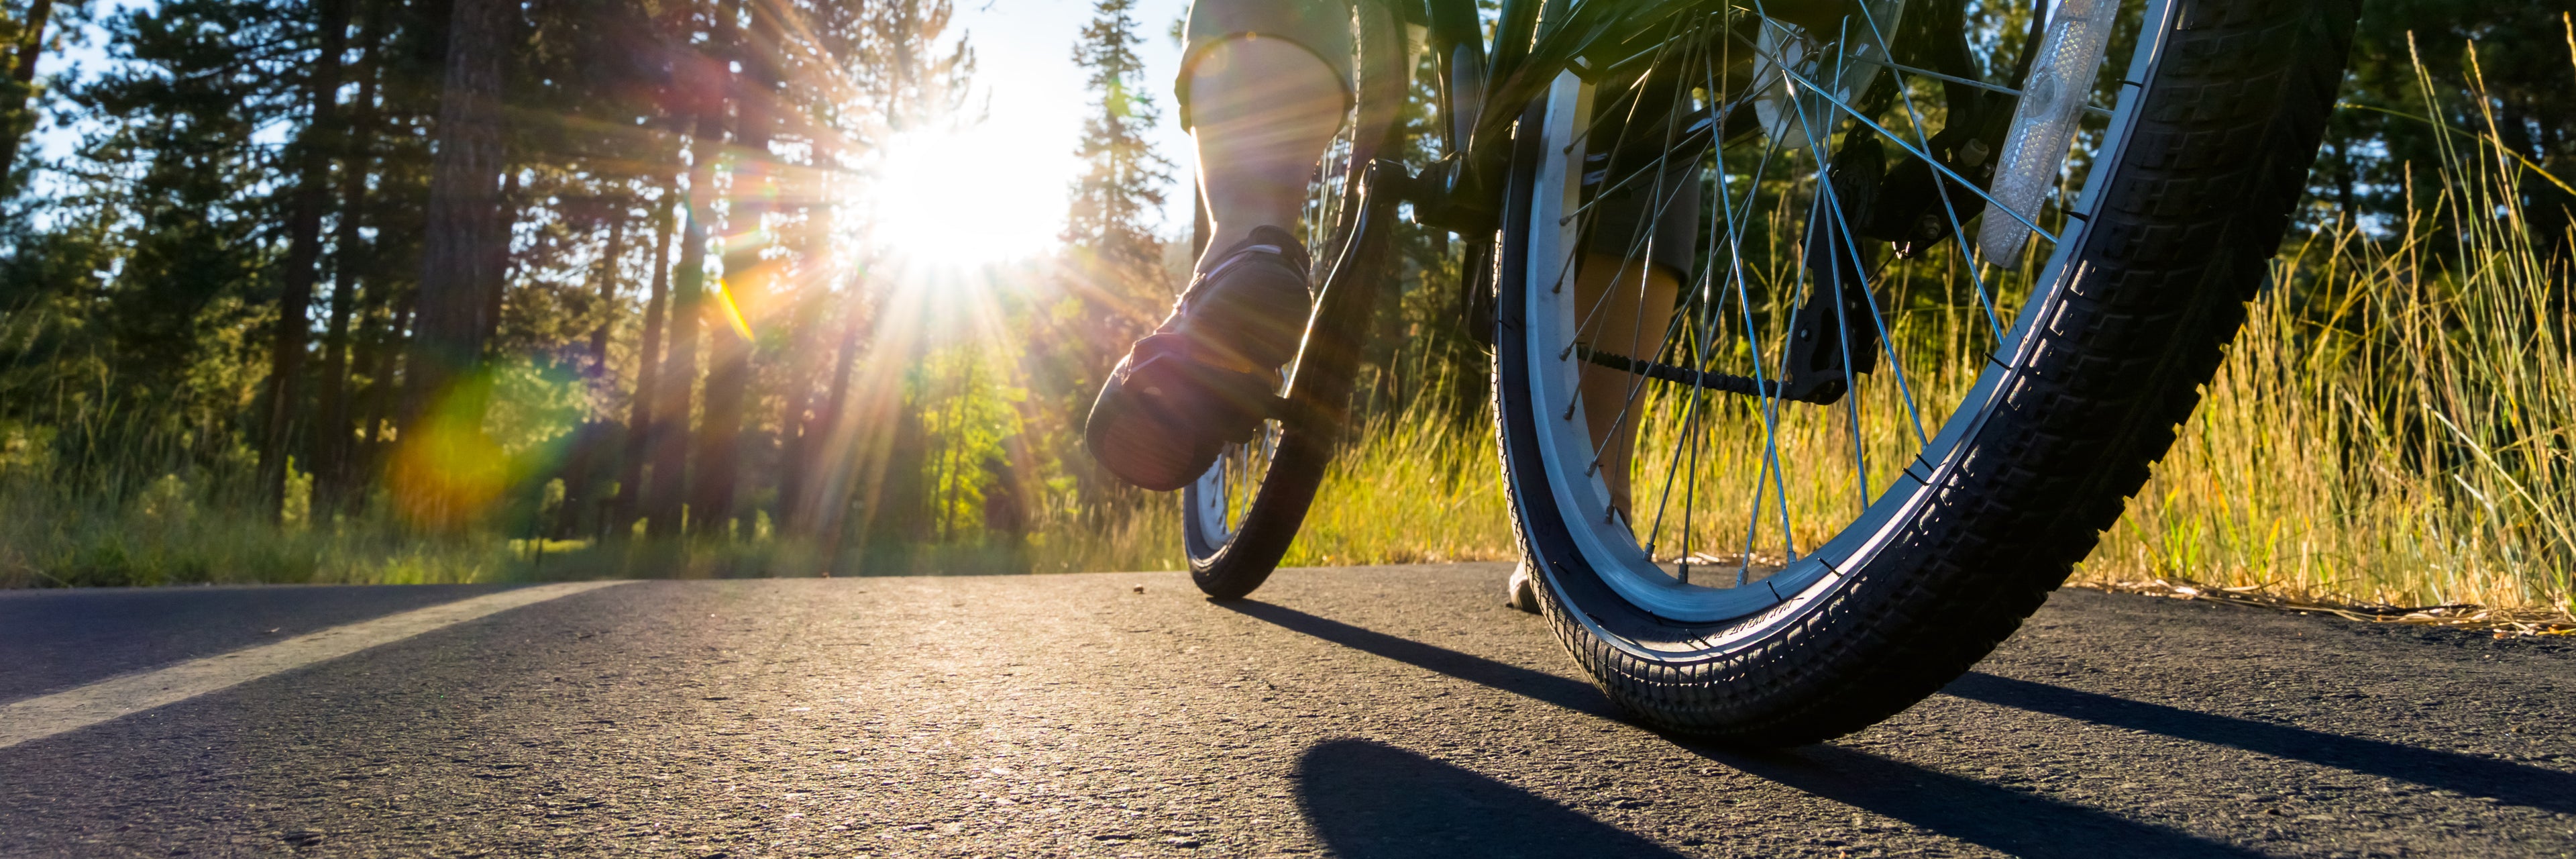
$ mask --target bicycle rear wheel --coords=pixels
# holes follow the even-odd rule
[[[1982,659],[2065,580],[2171,443],[2263,279],[2331,107],[2356,9],[2349,0],[2134,0],[2119,11],[2092,94],[2057,201],[2040,208],[1993,208],[1982,172],[2005,158],[2002,131],[2042,32],[2031,11],[1859,0],[1719,7],[1685,3],[1634,18],[1633,36],[1592,50],[1521,118],[1501,240],[1495,387],[1498,433],[1517,528],[1557,635],[1612,700],[1658,727],[1758,746],[1807,743],[1866,727],[1923,699]],[[1981,209],[2037,236],[2022,257],[1981,260],[1965,234]],[[1634,265],[1671,279],[1660,296],[1653,277],[1592,273]]]

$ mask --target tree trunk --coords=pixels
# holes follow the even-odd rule
[[[623,256],[627,209],[626,203],[621,199],[611,216],[610,233],[599,268],[596,319],[589,338],[590,375],[595,379],[606,377],[608,366],[608,347],[613,324],[618,315],[616,309],[620,287],[620,266]]]
[[[776,465],[778,488],[773,514],[779,534],[811,535],[805,528],[807,505],[803,502],[809,487],[811,451],[818,431],[812,413],[822,405],[814,390],[827,366],[814,358],[823,354],[831,294],[829,282],[814,276],[834,269],[838,258],[832,253],[835,218],[833,207],[800,206],[803,215],[795,249],[801,275],[788,281],[795,294],[789,317],[791,332],[781,374],[784,378],[779,430],[781,448]],[[818,147],[815,160],[828,163],[831,154]]]
[[[751,37],[735,43],[742,72],[736,79],[734,164],[727,227],[729,233],[720,284],[729,321],[711,336],[704,420],[699,437],[691,532],[704,536],[725,536],[735,515],[744,418],[756,376],[751,368],[755,343],[747,330],[751,321],[766,319],[770,267],[760,259],[767,245],[763,220],[770,210],[776,180],[774,159],[769,149],[775,118],[772,108],[778,82],[771,53],[779,44],[774,16],[763,4],[743,3],[751,15]],[[747,522],[740,533],[748,538],[751,530]]]
[[[354,475],[349,462],[354,441],[348,395],[351,374],[349,332],[352,315],[356,312],[361,270],[368,266],[371,255],[360,233],[366,216],[367,182],[371,173],[376,89],[377,13],[371,8],[367,14],[361,47],[366,53],[359,71],[360,83],[345,147],[341,187],[342,213],[336,229],[334,282],[320,378],[318,430],[313,449],[313,472],[315,476],[315,517],[349,509]],[[379,289],[369,271],[368,289]]]
[[[398,359],[404,350],[407,332],[415,317],[416,295],[406,293],[395,306],[384,307],[380,300],[370,298],[382,310],[381,321],[361,343],[368,351],[358,361],[366,368],[370,382],[363,394],[361,428],[348,470],[351,475],[351,504],[363,501],[381,473],[382,454],[389,441],[386,430],[397,418],[398,394],[402,389],[397,380]]]
[[[13,176],[18,152],[25,137],[34,127],[34,112],[29,106],[33,93],[33,82],[44,43],[43,36],[49,21],[52,0],[32,0],[12,55],[5,84],[0,84],[0,93],[6,93],[5,98],[0,98],[0,199],[14,194]]]
[[[611,422],[594,417],[585,419],[577,429],[561,472],[565,492],[553,531],[558,539],[574,539],[604,531],[605,515],[601,497],[610,459]],[[622,260],[627,207],[622,197],[607,212],[609,234],[593,275],[597,291],[594,322],[587,344],[588,363],[581,371],[593,392],[607,381],[608,345],[619,289],[619,267]]]
[[[475,368],[489,333],[494,330],[491,269],[498,229],[499,202],[496,181],[504,169],[503,119],[500,102],[504,64],[501,46],[516,5],[498,0],[455,0],[448,27],[445,78],[438,120],[423,249],[423,268],[416,299],[417,325],[405,369],[403,451],[396,454],[394,490],[402,511],[416,523],[437,528],[458,528],[483,511],[471,508],[482,496],[457,482],[471,477],[455,467],[487,464],[442,461],[480,437],[484,403],[477,386],[458,384]]]
[[[801,502],[806,507],[796,515],[808,532],[824,539],[823,565],[827,573],[839,557],[844,535],[844,518],[855,488],[863,438],[850,416],[851,378],[868,315],[864,301],[866,283],[863,276],[853,276],[833,365],[829,373],[825,406],[815,419],[817,436],[823,443],[807,463],[820,481],[808,484]]]
[[[485,283],[500,202],[497,185],[503,170],[503,121],[499,102],[503,64],[500,49],[512,5],[501,0],[454,0],[448,31],[445,80],[438,119],[423,251],[424,264],[415,306],[416,329],[410,351],[402,412],[406,427],[420,420],[428,408],[477,362],[486,334],[494,328]]]
[[[512,253],[515,225],[521,206],[522,177],[519,171],[507,169],[498,198],[497,212],[493,223],[491,240],[484,246],[484,271],[481,277],[484,328],[479,332],[479,342],[488,343],[503,319],[513,260]]]
[[[658,394],[663,332],[670,269],[669,247],[673,230],[673,202],[678,189],[676,181],[666,181],[653,221],[656,237],[652,259],[652,275],[637,352],[637,371],[619,477],[620,490],[608,531],[610,538],[623,538],[630,534],[641,509],[646,476],[645,467],[649,441],[658,426],[656,404]]]
[[[326,204],[332,145],[339,133],[335,119],[341,67],[351,15],[350,0],[322,0],[318,25],[320,48],[307,85],[309,119],[297,142],[297,177],[287,227],[289,247],[282,274],[279,313],[272,340],[268,406],[259,458],[259,483],[265,512],[272,522],[282,518],[289,464],[305,411],[302,397],[310,311],[320,252],[320,220]]]
[[[818,354],[821,326],[815,322],[825,314],[819,285],[802,286],[791,315],[789,349],[781,373],[784,377],[779,425],[778,492],[774,515],[776,527],[781,534],[803,533],[804,511],[800,502],[807,490],[808,469],[814,424],[809,415],[818,403],[813,391],[821,367],[807,357]]]
[[[656,401],[657,415],[651,441],[653,474],[647,506],[648,533],[656,537],[679,535],[685,514],[692,388],[697,372],[697,339],[705,311],[703,293],[708,222],[711,213],[713,164],[723,130],[721,103],[701,107],[692,141],[687,208],[679,268],[674,278],[668,345]]]

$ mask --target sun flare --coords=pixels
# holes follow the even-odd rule
[[[1062,184],[1034,177],[1014,166],[1028,158],[1025,141],[1014,141],[988,127],[903,134],[888,142],[865,184],[857,192],[864,212],[862,244],[906,264],[936,268],[972,268],[1042,253],[1052,242],[1061,214]]]

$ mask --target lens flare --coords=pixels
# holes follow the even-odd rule
[[[995,131],[973,127],[900,134],[885,144],[859,193],[868,214],[863,225],[866,243],[911,266],[962,269],[1035,255],[1051,245],[1062,218],[1061,187],[1033,186],[1026,172],[1006,166],[1029,159],[1026,144]]]

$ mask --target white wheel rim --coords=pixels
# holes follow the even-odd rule
[[[1575,342],[1580,312],[1572,289],[1563,289],[1582,239],[1580,225],[1566,214],[1580,199],[1583,163],[1576,118],[1591,113],[1592,87],[1570,73],[1558,76],[1549,90],[1541,131],[1542,149],[1527,215],[1527,252],[1522,283],[1503,285],[1524,292],[1528,403],[1545,489],[1555,497],[1556,525],[1599,579],[1623,599],[1657,618],[1683,623],[1738,622],[1722,634],[1680,642],[1639,643],[1611,634],[1578,610],[1576,619],[1616,647],[1659,660],[1720,651],[1788,623],[1833,590],[1858,563],[1874,556],[1930,499],[1926,486],[1940,485],[1957,464],[1950,454],[1983,423],[1989,404],[2025,364],[2026,333],[2065,279],[2062,273],[2096,207],[2108,168],[2133,121],[2138,87],[2123,85],[2079,196],[2067,208],[2074,213],[2034,282],[2041,289],[2024,300],[1971,388],[1908,465],[1831,539],[1765,578],[1729,588],[1684,583],[1658,566],[1622,518],[1607,517],[1611,493],[1592,468],[1593,443],[1578,391],[1582,362],[1562,355],[1556,344]],[[2150,0],[2143,40],[2131,58],[2125,81],[2143,81],[2150,73],[2172,10],[2169,0]]]

